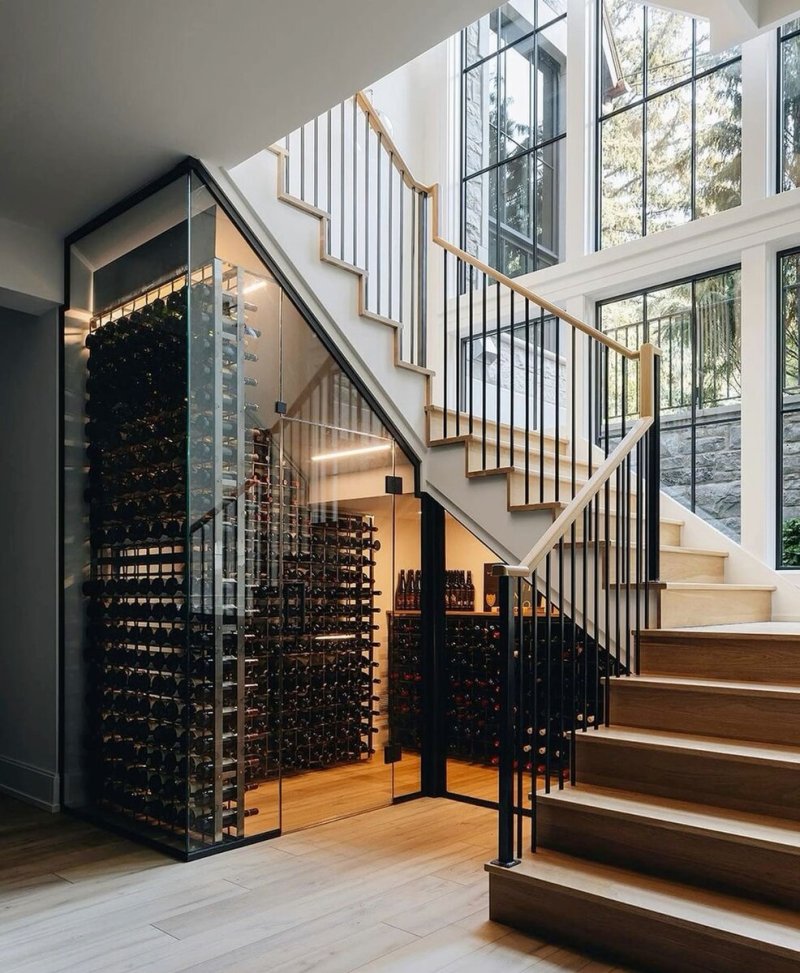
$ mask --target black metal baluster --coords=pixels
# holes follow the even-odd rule
[[[533,614],[531,657],[531,721],[529,734],[531,747],[531,783],[532,805],[531,840],[531,851],[535,852],[537,848],[537,786],[539,771],[540,710],[539,705],[539,635],[538,602],[539,595],[538,584],[538,572],[534,572],[532,579],[532,616]]]
[[[405,200],[404,192],[405,186],[405,169],[400,173],[399,194],[399,269],[398,280],[399,302],[399,315],[398,319],[402,326],[405,324],[406,318],[404,304],[404,222]],[[401,330],[401,341],[403,332]]]
[[[328,214],[327,229],[327,248],[329,253],[331,252],[332,242],[332,173],[333,169],[332,148],[332,112],[329,108],[327,115],[327,172],[326,195],[326,210]]]
[[[472,436],[474,424],[474,310],[474,268],[470,263],[469,268],[469,278],[470,282],[469,293],[469,350],[467,358],[467,363],[469,378],[468,398],[469,402],[468,427],[469,435]]]
[[[637,443],[636,462],[636,591],[635,624],[636,635],[635,644],[635,672],[638,676],[640,672],[639,656],[640,652],[641,624],[642,572],[643,514],[643,497],[642,493],[643,477],[643,448],[642,439]]]
[[[346,125],[345,102],[342,102],[340,106],[340,174],[339,178],[340,200],[340,210],[339,215],[340,225],[339,229],[340,245],[339,258],[344,261],[345,257],[345,131]],[[354,182],[354,206],[356,196]],[[353,259],[353,264],[356,265],[355,253]]]
[[[352,204],[353,210],[352,237],[353,257],[352,262],[353,266],[359,267],[358,256],[358,155],[357,149],[358,133],[358,105],[357,98],[353,98],[352,136],[352,167],[353,197]],[[344,259],[344,237],[343,235],[342,250],[342,259]],[[344,192],[342,196],[344,212]]]
[[[462,405],[461,376],[461,360],[460,356],[461,342],[461,297],[456,286],[455,291],[455,310],[456,314],[455,325],[454,359],[455,405],[455,435],[460,436],[460,420]],[[456,257],[456,271],[453,279],[458,280],[459,265]]]
[[[416,270],[417,262],[417,189],[412,186],[411,209],[411,218],[412,222],[411,231],[411,261],[410,284],[411,312],[410,361],[415,362],[416,334],[419,322],[418,321],[416,294],[417,276]]]
[[[388,178],[389,184],[388,197],[389,201],[388,212],[388,243],[387,247],[388,255],[388,317],[392,320],[393,314],[393,267],[395,250],[393,244],[393,205],[394,187],[393,183],[394,165],[394,156],[391,151],[389,155]]]
[[[516,760],[516,814],[517,834],[516,857],[521,860],[523,851],[523,794],[524,776],[523,743],[525,727],[524,717],[526,692],[526,678],[524,662],[524,627],[522,579],[515,579],[516,603],[519,607],[515,627],[515,644],[517,649],[515,656],[518,694],[516,704],[516,736],[514,753]],[[458,269],[454,278],[458,281]]]
[[[515,411],[514,407],[515,389],[515,320],[514,305],[515,293],[512,289],[510,293],[510,319],[509,342],[510,371],[509,394],[509,425],[510,467],[515,468],[514,433]]]
[[[555,318],[555,347],[554,370],[555,383],[554,392],[555,428],[555,499],[557,503],[560,499],[560,379],[561,364],[560,359],[560,348],[561,322]]]
[[[539,415],[539,502],[544,504],[545,477],[544,473],[545,459],[545,436],[544,432],[545,422],[545,325],[544,309],[540,310],[540,343],[539,347],[540,355],[539,380],[540,384],[539,395],[540,404]],[[558,449],[558,444],[556,444],[556,452]]]
[[[318,144],[318,116],[316,116],[313,121],[313,203],[316,208],[319,208],[319,167]]]
[[[377,132],[376,161],[376,263],[376,281],[377,303],[377,313],[381,315],[382,299],[382,288],[381,284],[382,272],[381,247],[383,232],[383,226],[381,218],[382,187],[382,132]]]
[[[576,341],[577,333],[576,329],[572,327],[571,332],[571,444],[571,498],[575,497],[577,490],[577,446],[576,385],[576,354],[577,348]]]
[[[565,656],[566,645],[565,641],[566,633],[565,627],[563,590],[564,584],[564,544],[563,537],[560,537],[558,547],[558,590],[559,634],[559,707],[558,766],[558,784],[560,791],[564,786],[564,768],[563,763],[565,736],[564,710],[565,704]],[[573,634],[570,651],[573,655],[575,651],[575,639]],[[574,700],[571,705],[571,709],[574,709]]]
[[[498,579],[499,599],[500,650],[499,654],[500,688],[498,794],[498,856],[495,863],[504,867],[511,867],[517,863],[514,854],[514,708],[517,696],[515,689],[514,632],[513,596],[512,579],[507,575],[502,575]]]
[[[488,286],[486,272],[483,276],[482,303],[482,424],[481,443],[482,469],[486,470],[487,464],[487,397],[486,393],[487,383],[487,310]]]
[[[305,202],[305,129],[306,127],[304,123],[300,130],[300,198]]]
[[[369,310],[370,236],[369,230],[370,210],[370,130],[369,115],[365,113],[365,200],[364,223],[364,267],[366,274],[364,281],[364,299],[365,307]]]
[[[496,283],[496,321],[495,325],[496,345],[496,360],[495,364],[496,374],[496,431],[495,466],[499,468],[501,464],[501,451],[500,447],[502,410],[501,390],[501,303],[500,284]]]
[[[553,746],[552,731],[553,726],[552,713],[552,616],[551,603],[551,556],[548,552],[545,561],[545,640],[546,666],[545,689],[546,744],[545,763],[545,793],[550,794],[550,782],[552,766],[551,759]]]
[[[525,422],[524,455],[525,482],[524,501],[526,505],[530,503],[530,407],[531,386],[530,379],[530,344],[531,340],[530,325],[530,303],[527,297],[525,303]]]
[[[448,300],[447,296],[448,286],[447,274],[448,268],[448,251],[443,248],[443,320],[444,324],[443,331],[443,364],[442,368],[443,378],[443,402],[444,406],[443,421],[443,438],[447,439],[448,429],[448,414],[449,410],[448,387],[448,342],[447,338],[448,326]]]

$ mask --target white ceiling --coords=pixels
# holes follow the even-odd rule
[[[65,234],[190,154],[222,165],[241,161],[303,122],[438,43],[491,8],[491,0],[335,0],[0,0],[0,217]]]

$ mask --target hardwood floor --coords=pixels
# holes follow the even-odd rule
[[[140,973],[224,973],[391,971],[480,973],[611,972],[612,967],[488,921],[488,881],[482,865],[494,852],[496,817],[491,811],[450,801],[424,799],[359,815],[184,865],[65,815],[49,815],[0,795],[0,968],[9,973]]]

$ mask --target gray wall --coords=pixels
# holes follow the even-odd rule
[[[0,338],[3,350],[0,360],[0,506],[3,528],[0,544],[0,789],[23,796],[51,809],[58,804],[58,629],[57,606],[58,572],[58,313],[54,310],[37,317],[0,308]]]

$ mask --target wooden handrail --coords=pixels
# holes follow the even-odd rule
[[[431,229],[433,242],[454,256],[556,317],[575,329],[591,337],[620,355],[632,360],[639,360],[639,350],[628,348],[602,332],[572,315],[448,241],[440,236],[439,203],[440,189],[439,184],[425,185],[414,178],[379,116],[364,92],[360,90],[355,97],[359,106],[366,115],[373,131],[381,136],[381,140],[395,161],[395,166],[408,186],[431,197],[432,213]]]
[[[519,565],[511,565],[501,564],[494,567],[494,574],[522,578],[530,578],[558,542],[564,537],[591,502],[599,493],[610,478],[654,424],[654,417],[648,416],[636,421],[630,430],[614,450],[579,491]]]

